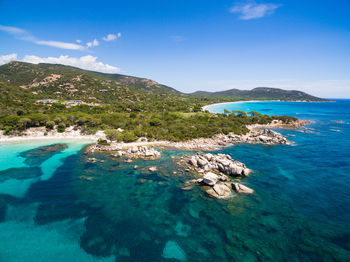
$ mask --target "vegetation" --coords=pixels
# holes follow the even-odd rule
[[[50,130],[53,123],[57,124],[57,128],[58,132],[63,132],[67,126],[79,126],[87,135],[95,132],[99,129],[104,129],[108,139],[110,140],[130,142],[134,141],[141,137],[146,137],[150,139],[181,141],[202,137],[210,137],[216,134],[234,132],[237,134],[242,134],[247,132],[246,125],[251,124],[266,124],[275,119],[280,119],[286,122],[296,120],[295,118],[286,116],[271,116],[263,115],[259,116],[255,115],[249,116],[246,114],[237,113],[223,114],[213,114],[202,112],[194,113],[189,115],[177,112],[145,113],[139,113],[135,116],[131,117],[131,113],[103,113],[91,114],[80,112],[66,113],[32,114],[28,114],[23,116],[11,115],[0,118],[0,128],[6,130],[7,134],[14,134],[19,133],[25,129],[31,127],[45,126]],[[124,129],[124,132],[117,131],[118,128]]]
[[[258,87],[251,90],[245,90],[233,89],[224,91],[216,92],[208,92],[198,91],[192,94],[198,96],[223,98],[224,99],[233,98],[237,100],[275,100],[296,101],[300,100],[305,101],[328,101],[328,100],[312,96],[304,92],[299,91],[295,90],[285,90],[276,88],[262,87]]]
[[[248,113],[240,111],[231,112],[225,109],[225,114],[213,114],[201,111],[202,106],[213,103],[238,100],[240,97],[224,97],[200,94],[196,95],[183,94],[169,87],[157,83],[151,80],[115,74],[104,74],[61,65],[41,64],[36,65],[19,62],[12,62],[0,67],[0,128],[7,134],[20,134],[26,129],[32,127],[46,127],[47,131],[55,129],[59,132],[64,132],[67,127],[74,126],[81,129],[85,134],[93,134],[98,130],[104,130],[109,140],[132,142],[143,136],[151,139],[181,141],[202,137],[210,137],[216,134],[233,132],[240,134],[247,132],[246,124],[266,124],[275,119],[280,119],[286,122],[295,120],[295,118],[284,116],[267,116],[253,111]],[[81,100],[85,103],[75,106],[69,106],[62,103],[68,100]],[[56,101],[44,102],[37,102],[46,99],[53,99]],[[268,100],[268,94],[273,92],[264,92]],[[118,131],[120,127],[124,132]]]

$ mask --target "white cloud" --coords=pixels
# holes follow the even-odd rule
[[[5,64],[12,61],[17,60],[17,56],[19,56],[15,53],[11,53],[13,54],[4,55],[0,56],[0,65]]]
[[[106,64],[97,61],[97,57],[96,57],[89,55],[83,56],[79,58],[73,57],[71,57],[67,55],[62,55],[58,57],[41,57],[33,55],[27,55],[21,60],[24,62],[35,63],[33,64],[43,63],[60,64],[72,66],[84,69],[101,72],[108,73],[116,73],[120,71],[120,69],[116,67]]]
[[[84,46],[73,43],[64,42],[54,41],[42,41],[38,40],[33,42],[39,45],[44,45],[58,48],[62,49],[77,50],[83,51],[85,48]]]
[[[6,32],[14,35],[26,34],[27,32],[24,30],[20,28],[15,27],[7,26],[0,25],[0,31]]]
[[[87,45],[88,48],[98,46],[99,45],[99,41],[96,39],[95,38],[92,42],[88,42]]]
[[[81,43],[83,41],[78,39],[76,41],[77,43]]]
[[[15,36],[18,39],[31,42],[40,45],[44,45],[59,48],[61,49],[78,50],[82,51],[86,49],[84,46],[78,44],[66,42],[57,41],[53,41],[49,40],[50,41],[40,40],[38,39],[29,32],[23,29],[15,27],[7,26],[0,25],[0,31],[2,31],[10,34]],[[97,44],[98,46],[98,41]]]
[[[247,20],[261,18],[268,15],[273,14],[275,10],[281,6],[281,5],[274,4],[268,3],[262,4],[258,4],[254,1],[248,1],[250,2],[243,3],[239,3],[234,6],[230,8],[230,12],[240,14],[239,19],[243,20]]]
[[[109,34],[105,37],[102,38],[103,40],[107,42],[116,40],[116,39],[121,37],[121,33],[119,32],[116,34]]]

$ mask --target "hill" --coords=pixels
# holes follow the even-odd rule
[[[218,92],[214,92],[198,91],[191,94],[191,95],[208,97],[225,98],[233,98],[236,100],[275,100],[296,101],[300,101],[298,100],[307,101],[327,101],[327,100],[313,96],[301,91],[293,90],[285,90],[276,88],[266,87],[258,87],[251,90],[246,90],[232,89]]]
[[[93,134],[98,130],[104,130],[111,140],[115,139],[121,141],[130,142],[142,137],[161,140],[182,141],[202,137],[211,137],[216,134],[227,134],[231,132],[238,134],[247,133],[247,124],[265,124],[275,120],[286,122],[294,121],[294,118],[284,116],[250,115],[232,113],[228,115],[224,114],[216,115],[201,111],[202,106],[213,103],[243,99],[251,100],[252,96],[237,96],[230,91],[223,96],[217,96],[213,93],[204,94],[185,94],[169,87],[148,79],[116,74],[106,74],[94,72],[68,66],[49,64],[32,64],[20,62],[12,62],[5,65],[0,66],[0,129],[7,135],[21,135],[27,128],[44,128],[47,132],[54,129],[58,132],[64,132],[67,127],[73,128],[85,134]],[[272,96],[276,89],[257,89],[255,99],[281,99],[281,96]],[[306,95],[298,96],[288,92],[283,98],[287,100],[298,99],[305,99]],[[314,98],[308,95],[308,99]]]
[[[117,74],[108,74],[90,71],[68,66],[56,64],[33,64],[15,61],[4,65],[0,66],[0,115],[14,114],[19,110],[25,112],[42,112],[48,109],[36,101],[42,100],[46,101],[50,100],[59,101],[61,104],[68,100],[73,100],[81,102],[85,105],[102,107],[110,112],[143,112],[178,111],[187,112],[200,111],[202,106],[212,103],[242,100],[292,100],[325,101],[300,91],[291,91],[274,88],[268,88],[262,87],[251,90],[241,90],[235,89],[218,92],[197,92],[190,94],[184,94],[172,88],[149,79]]]

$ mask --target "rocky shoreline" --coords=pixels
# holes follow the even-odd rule
[[[161,157],[161,153],[152,147],[144,146],[137,146],[135,145],[130,147],[126,147],[120,144],[115,143],[111,143],[111,145],[106,145],[94,144],[90,146],[85,150],[90,153],[99,152],[104,152],[113,151],[112,156],[117,157],[123,157],[136,159],[139,158],[153,160],[158,158]]]
[[[247,126],[249,132],[243,135],[239,135],[232,133],[226,134],[218,134],[210,138],[200,138],[182,142],[160,141],[141,141],[130,143],[120,143],[112,141],[109,146],[96,144],[88,147],[87,152],[120,151],[117,156],[122,156],[135,158],[144,157],[148,157],[148,153],[150,147],[158,147],[166,149],[169,148],[173,148],[183,150],[195,150],[204,151],[217,150],[223,147],[241,143],[257,143],[269,145],[282,144],[290,144],[286,137],[279,133],[267,128],[299,128],[311,122],[309,121],[302,121],[300,120],[291,122],[287,124],[277,120],[267,125],[253,125]],[[148,149],[145,154],[136,149],[141,147],[145,145]],[[158,155],[156,152],[154,156]],[[146,149],[141,149],[142,151]]]

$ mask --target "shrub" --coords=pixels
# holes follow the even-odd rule
[[[125,142],[133,142],[137,140],[137,137],[134,135],[135,134],[129,131],[124,131],[124,133],[122,137],[122,140]]]
[[[128,117],[132,118],[136,118],[137,116],[138,115],[134,112],[130,113],[130,116]]]
[[[64,123],[60,123],[59,125],[58,123],[57,130],[58,133],[63,133],[65,131],[66,125]]]
[[[106,136],[109,140],[116,141],[120,141],[122,137],[122,133],[120,132],[116,129],[108,129],[103,132],[107,135]]]
[[[49,121],[45,123],[47,124],[45,125],[47,129],[51,130],[52,129],[54,128],[55,124],[55,122],[53,121]]]
[[[160,119],[155,117],[153,118],[151,118],[149,122],[150,125],[153,126],[160,126],[162,123]]]
[[[111,144],[106,141],[107,140],[100,139],[98,139],[98,144],[101,145],[108,146]]]
[[[18,124],[21,129],[25,129],[31,126],[31,119],[27,118],[21,118],[18,122]]]

